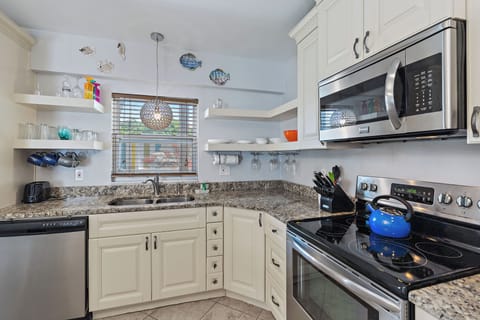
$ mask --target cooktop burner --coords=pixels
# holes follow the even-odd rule
[[[360,215],[350,215],[336,216],[289,222],[289,229],[328,252],[333,256],[369,277],[379,282],[399,295],[406,297],[408,290],[437,282],[442,279],[451,279],[453,275],[474,270],[480,271],[480,252],[471,251],[466,248],[454,246],[443,242],[441,237],[434,237],[425,232],[425,230],[435,230],[435,222],[416,216],[412,221],[413,230],[408,237],[400,239],[386,238],[371,232],[364,218]]]

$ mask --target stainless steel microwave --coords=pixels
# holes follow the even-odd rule
[[[465,22],[457,19],[448,19],[373,56],[348,69],[319,82],[320,130],[320,141],[366,141],[402,140],[426,138],[442,138],[454,136],[465,136],[466,90],[465,82],[466,76],[466,51]]]

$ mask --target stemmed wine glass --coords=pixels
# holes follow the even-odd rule
[[[261,162],[259,158],[258,159],[259,153],[254,152],[256,153],[252,153],[253,155],[253,159],[251,161],[251,168],[254,170],[259,170],[261,167]]]
[[[269,162],[270,166],[270,171],[274,171],[274,170],[278,169],[279,163],[278,157],[278,153],[270,153],[271,157],[272,157]]]

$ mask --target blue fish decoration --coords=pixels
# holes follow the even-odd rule
[[[225,85],[225,84],[229,79],[230,81],[230,74],[225,72],[221,69],[218,68],[210,72],[209,79],[217,85]]]
[[[202,66],[202,61],[198,60],[196,56],[194,54],[190,53],[185,53],[187,54],[183,54],[179,59],[180,63],[183,67],[193,71]]]

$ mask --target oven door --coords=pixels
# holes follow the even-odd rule
[[[287,319],[305,320],[389,320],[408,319],[408,302],[397,297],[384,290],[357,274],[350,271],[347,267],[307,244],[304,240],[288,232],[287,250]]]

